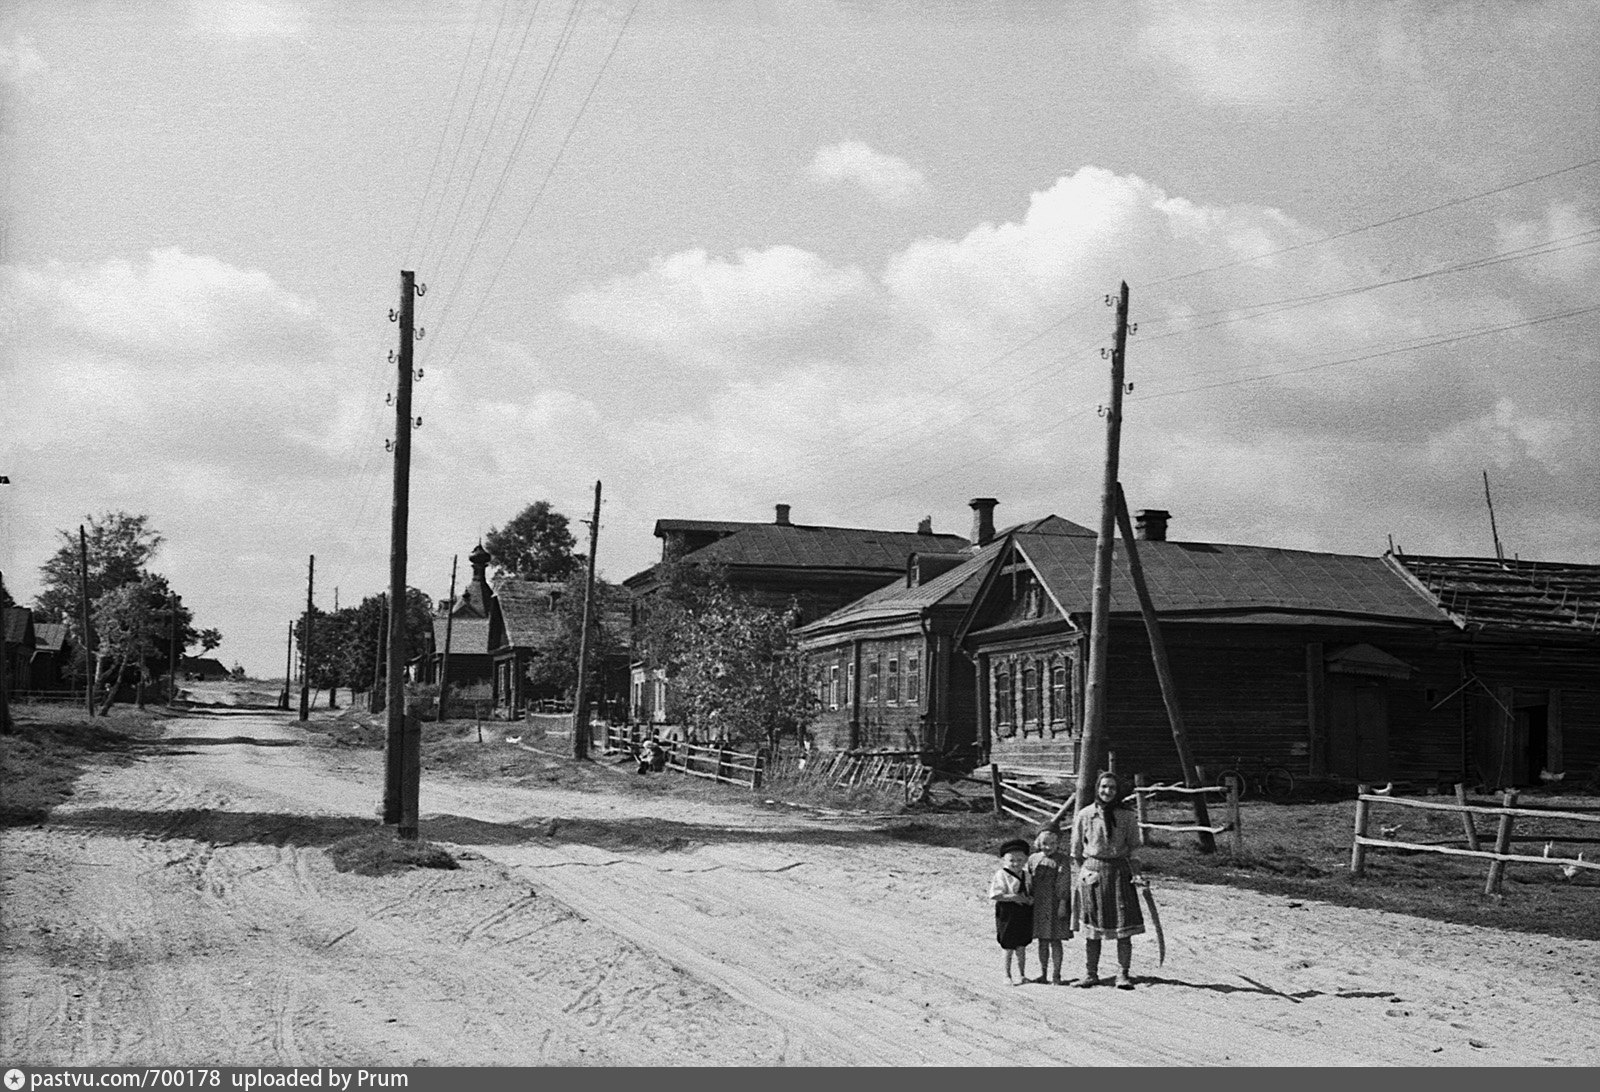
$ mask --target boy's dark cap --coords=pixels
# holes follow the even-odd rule
[[[1003,857],[1014,850],[1019,851],[1025,854],[1029,852],[1031,846],[1026,840],[1019,838],[1006,841],[998,847],[997,855]]]

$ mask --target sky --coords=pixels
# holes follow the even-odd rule
[[[439,599],[479,536],[542,498],[581,526],[603,481],[600,575],[620,581],[658,558],[657,518],[767,520],[785,502],[797,523],[968,533],[970,497],[998,497],[1001,526],[1053,513],[1094,527],[1100,503],[1114,295],[1126,280],[1131,300],[1120,474],[1131,507],[1169,509],[1171,538],[1357,553],[1493,553],[1483,474],[1508,556],[1600,564],[1600,24],[1590,3],[1204,3],[532,0],[13,0],[0,8],[0,468],[0,572],[25,603],[62,532],[103,511],[142,512],[167,539],[152,565],[225,640],[214,655],[264,677],[280,671],[284,626],[303,606],[308,555],[315,555],[318,606],[347,605],[387,588],[395,365],[400,270],[416,271],[418,326],[408,581]]]

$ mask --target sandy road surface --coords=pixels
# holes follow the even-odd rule
[[[423,785],[424,833],[470,854],[462,870],[370,879],[335,872],[320,848],[370,818],[379,782],[376,757],[311,746],[289,720],[231,715],[177,725],[178,743],[130,767],[95,771],[49,825],[0,835],[0,1057],[39,1064],[240,1063],[1085,1064],[1594,1064],[1600,1061],[1600,944],[1499,932],[1196,885],[1166,884],[1160,889],[1171,949],[1164,969],[1141,944],[1135,992],[1005,985],[983,890],[994,863],[964,851],[894,841],[865,821],[829,820],[765,808],[432,779]],[[665,851],[630,846],[630,833],[674,834]],[[581,841],[560,829],[566,818],[590,818]],[[1069,973],[1077,973],[1082,946],[1068,944]]]

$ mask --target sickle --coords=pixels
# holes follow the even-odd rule
[[[1144,881],[1140,885],[1146,907],[1155,930],[1158,944],[1158,965],[1164,965],[1166,950],[1166,944],[1164,932],[1155,901],[1148,881]]]

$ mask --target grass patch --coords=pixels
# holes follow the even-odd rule
[[[337,870],[369,876],[384,876],[414,868],[426,868],[452,870],[459,868],[458,862],[445,850],[428,842],[401,840],[388,830],[374,830],[346,837],[331,844],[326,851]]]
[[[14,732],[0,738],[0,828],[43,822],[54,808],[73,795],[77,779],[94,763],[104,761],[130,761],[130,746],[139,741],[160,738],[164,713],[115,705],[108,717],[89,719],[83,709],[68,705],[39,703],[13,705]]]

